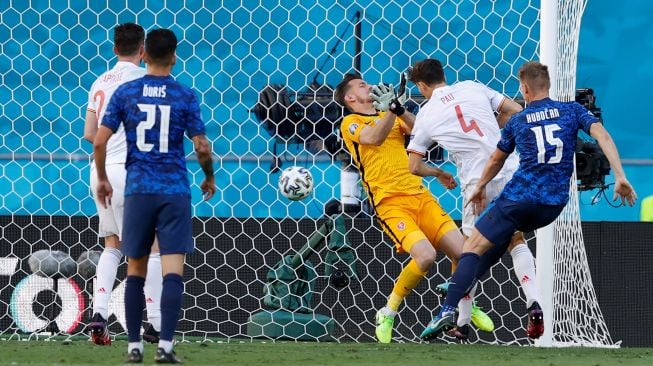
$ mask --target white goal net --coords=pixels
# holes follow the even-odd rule
[[[0,334],[15,337],[58,334],[83,334],[89,321],[93,282],[85,271],[60,271],[58,279],[33,273],[30,256],[39,250],[62,251],[61,268],[88,250],[102,250],[97,234],[97,218],[88,183],[91,145],[82,139],[88,89],[96,77],[113,65],[112,30],[118,23],[137,22],[147,30],[157,27],[171,28],[180,40],[173,76],[196,90],[216,157],[217,196],[203,203],[197,185],[203,174],[189,153],[189,171],[192,176],[196,252],[188,257],[183,311],[178,330],[181,339],[275,337],[272,320],[252,326],[252,319],[277,307],[290,308],[314,321],[283,324],[281,334],[293,339],[323,339],[313,328],[324,325],[336,341],[374,341],[374,313],[383,305],[407,257],[397,254],[372,217],[365,212],[325,215],[325,204],[340,197],[341,170],[346,157],[332,149],[341,111],[331,100],[332,89],[346,72],[358,69],[369,82],[398,83],[399,73],[418,60],[433,56],[443,62],[448,81],[477,80],[514,98],[518,93],[517,68],[526,61],[538,59],[540,9],[530,0],[421,2],[372,0],[367,2],[262,0],[217,2],[215,6],[201,1],[127,2],[127,7],[109,8],[101,2],[14,1],[0,10],[0,209]],[[477,333],[473,342],[529,344],[525,333],[526,307],[507,255],[483,282],[478,301],[498,326],[494,333]],[[440,305],[433,288],[450,276],[449,260],[440,257],[429,275],[407,299],[396,324],[395,340],[418,341],[418,335]],[[305,201],[291,202],[277,192],[278,166],[307,166],[315,180],[315,193]],[[124,335],[123,264],[110,305],[111,334]],[[460,191],[444,191],[434,180],[425,182],[455,219],[461,217]],[[336,268],[357,273],[343,288],[332,285],[330,274]],[[451,171],[455,169],[445,156],[439,161],[433,153],[433,162]],[[287,275],[301,277],[289,285],[284,285]],[[421,100],[411,88],[414,106]],[[300,264],[296,271],[287,269],[292,264]],[[310,241],[314,248],[300,249]],[[569,55],[575,65],[575,49]]]

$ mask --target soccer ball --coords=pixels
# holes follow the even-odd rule
[[[287,198],[294,201],[302,200],[312,193],[314,185],[312,176],[306,168],[297,166],[292,166],[285,169],[280,175],[278,184],[280,192]]]

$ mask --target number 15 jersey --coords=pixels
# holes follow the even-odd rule
[[[407,148],[409,152],[425,155],[428,148],[436,142],[448,151],[450,157],[457,166],[457,172],[462,188],[468,184],[473,183],[481,177],[485,164],[490,156],[494,151],[501,136],[499,127],[494,112],[498,111],[505,98],[502,94],[482,84],[472,81],[465,81],[435,89],[430,99],[420,108],[412,131],[411,140]],[[518,165],[518,159],[514,156],[510,156],[497,178],[510,177]]]
[[[146,75],[141,78],[121,85],[114,93],[103,117],[102,124],[115,132],[122,123],[125,130],[127,145],[127,157],[126,164],[127,172],[125,196],[136,194],[190,195],[190,190],[184,148],[184,132],[189,138],[205,134],[205,126],[201,118],[199,104],[194,92],[188,87],[177,82],[170,76],[158,76]]]
[[[551,205],[563,205],[567,203],[569,195],[570,179],[574,169],[574,154],[577,142],[578,131],[582,129],[589,134],[591,125],[600,121],[591,112],[576,102],[561,102],[545,98],[529,103],[524,110],[512,116],[502,131],[502,137],[497,146],[501,151],[510,154],[516,149],[519,153],[520,165],[517,171],[502,193],[503,197],[513,201]]]

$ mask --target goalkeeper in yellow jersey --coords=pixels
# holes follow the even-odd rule
[[[410,134],[416,117],[403,107],[405,82],[404,77],[396,94],[392,86],[373,86],[367,83],[358,74],[346,74],[335,90],[335,100],[352,112],[343,118],[340,129],[343,140],[360,172],[361,178],[380,225],[395,244],[398,252],[410,253],[411,259],[399,275],[385,307],[376,313],[376,337],[380,343],[390,343],[395,316],[403,300],[427,273],[436,258],[436,250],[442,250],[452,261],[452,270],[454,270],[462,251],[463,237],[453,220],[441,207],[433,195],[422,183],[422,178],[411,174],[408,169],[408,157],[405,147],[405,137]],[[480,330],[491,331],[495,328],[491,319],[478,308],[474,307],[472,298],[463,298],[459,304],[461,314],[471,314],[472,321]],[[458,186],[452,174],[436,167],[430,167],[432,173],[445,188],[452,189]]]

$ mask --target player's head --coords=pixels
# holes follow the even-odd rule
[[[130,56],[142,56],[145,34],[144,30],[140,25],[133,23],[125,23],[114,27],[114,52],[119,56],[127,57]]]
[[[537,99],[548,96],[549,90],[551,84],[547,66],[535,61],[525,63],[521,66],[518,72],[518,76],[520,81],[520,88],[522,95],[527,102]]]
[[[371,85],[367,84],[362,78],[360,74],[354,73],[349,73],[344,75],[342,80],[335,89],[334,98],[337,102],[351,111],[357,111],[357,107],[370,104],[371,106],[371,100],[369,96],[371,89]]]
[[[429,98],[435,85],[441,84],[446,82],[444,71],[442,64],[438,59],[426,59],[416,63],[409,72],[408,79],[416,85],[422,94]]]
[[[165,67],[174,65],[176,61],[176,57],[175,53],[177,45],[177,38],[171,30],[167,29],[156,29],[148,32],[145,42],[145,51],[144,58],[145,62],[152,65],[163,66]]]

